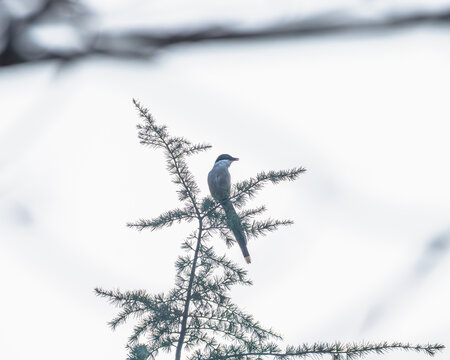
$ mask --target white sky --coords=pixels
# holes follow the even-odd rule
[[[125,222],[151,217],[177,205],[174,187],[169,184],[161,154],[137,144],[135,125],[138,120],[130,99],[136,97],[176,134],[215,145],[213,150],[190,161],[201,188],[207,193],[206,175],[217,155],[225,151],[242,159],[231,168],[233,179],[244,179],[260,171],[304,165],[309,171],[296,182],[266,188],[256,202],[266,204],[272,217],[292,218],[296,224],[248,245],[254,261],[249,268],[254,287],[234,289],[235,301],[263,323],[284,334],[287,342],[383,340],[450,343],[450,260],[446,251],[426,276],[415,278],[413,274],[431,240],[450,229],[449,111],[450,61],[449,32],[441,29],[421,28],[374,36],[341,36],[321,39],[231,43],[203,46],[180,46],[148,62],[114,61],[96,58],[78,63],[57,76],[55,63],[1,69],[0,74],[0,267],[2,290],[0,301],[0,359],[123,359],[128,328],[112,333],[106,325],[116,310],[93,293],[93,287],[130,289],[145,288],[154,293],[172,287],[174,264],[183,237],[189,233],[190,226],[178,226],[159,232],[136,232],[125,227]],[[366,321],[375,307],[384,313],[367,328]],[[232,258],[242,263],[238,247],[227,250]],[[406,355],[396,353],[383,359],[406,359]],[[424,359],[424,355],[408,354],[408,359]]]

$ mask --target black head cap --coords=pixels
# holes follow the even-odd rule
[[[216,162],[223,160],[236,161],[240,159],[236,158],[235,158],[231,156],[228,154],[222,154],[216,159],[215,163]]]

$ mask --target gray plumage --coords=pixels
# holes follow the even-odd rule
[[[239,245],[247,263],[251,263],[251,259],[247,247],[247,242],[240,218],[239,218],[230,199],[231,177],[228,169],[232,162],[240,160],[227,154],[222,154],[217,159],[212,170],[208,173],[208,183],[211,194],[215,200],[219,202],[225,211],[226,217],[227,225],[234,235]]]

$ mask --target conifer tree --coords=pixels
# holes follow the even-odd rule
[[[440,344],[416,345],[401,343],[366,343],[358,344],[326,343],[303,344],[299,346],[281,345],[282,337],[273,330],[265,327],[233,303],[229,293],[233,285],[252,285],[246,271],[224,255],[217,254],[210,240],[217,235],[230,246],[236,241],[229,229],[222,207],[209,196],[202,197],[196,181],[187,164],[188,157],[211,148],[209,144],[194,144],[184,138],[170,135],[166,126],[157,124],[149,111],[134,100],[143,123],[137,126],[139,139],[142,144],[162,150],[166,159],[167,169],[177,190],[180,207],[166,212],[150,220],[143,219],[127,225],[138,230],[156,230],[182,222],[195,223],[195,229],[181,244],[183,252],[176,261],[176,276],[173,288],[166,293],[150,294],[144,290],[127,291],[95,289],[96,294],[106,298],[120,309],[119,313],[109,324],[113,330],[131,317],[138,320],[128,341],[129,360],[155,359],[161,351],[175,352],[175,360],[188,359],[197,360],[242,359],[248,360],[271,359],[292,359],[312,356],[331,355],[332,359],[339,359],[344,356],[350,359],[361,357],[371,353],[383,353],[395,349],[422,351],[432,356],[444,347]],[[257,238],[284,226],[292,224],[291,220],[255,219],[266,211],[266,207],[243,208],[265,185],[296,180],[305,170],[301,166],[286,170],[261,172],[254,177],[234,184],[229,198],[237,209],[247,238]]]

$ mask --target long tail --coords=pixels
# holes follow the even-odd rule
[[[222,202],[222,206],[226,214],[227,222],[228,226],[233,233],[240,247],[244,257],[247,263],[250,264],[251,260],[250,255],[247,248],[247,241],[242,225],[241,221],[234,208],[230,200],[226,200]]]

